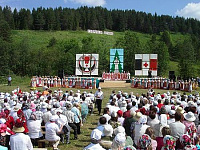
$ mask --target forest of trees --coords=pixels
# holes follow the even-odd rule
[[[15,9],[12,11],[10,7],[6,6],[5,8],[0,7],[0,20],[4,19],[9,25],[10,29],[21,30],[85,30],[90,29],[103,30],[124,31],[126,30],[137,31],[145,33],[158,33],[162,32],[166,30],[173,32],[189,33],[190,34],[200,35],[200,23],[198,20],[190,18],[189,19],[185,19],[181,17],[173,17],[166,15],[161,15],[153,14],[142,12],[138,12],[134,10],[109,10],[105,8],[99,7],[81,7],[76,9],[70,8],[65,8],[59,7],[54,9],[52,8],[43,8],[41,7],[33,10],[25,9],[24,8],[19,10]]]
[[[125,35],[117,40],[113,46],[115,48],[124,48],[124,69],[134,75],[134,62],[133,55],[139,53],[158,53],[158,74],[161,76],[165,74],[169,65],[169,61],[174,61],[179,63],[179,75],[183,78],[187,78],[200,75],[200,69],[194,65],[200,64],[198,58],[200,54],[200,41],[199,37],[200,33],[200,21],[193,19],[186,19],[179,17],[172,18],[174,17],[163,15],[159,16],[156,14],[153,15],[142,12],[137,12],[133,10],[107,10],[106,8],[98,7],[81,7],[77,9],[65,8],[60,7],[55,9],[49,8],[38,8],[31,11],[28,9],[23,9],[11,11],[10,7],[0,8],[0,75],[5,75],[11,73],[22,76],[43,75],[57,75],[59,70],[64,70],[66,75],[73,75],[75,70],[75,54],[80,53],[97,53],[100,55],[99,74],[109,70],[109,49],[106,49],[104,45],[106,41],[102,40],[97,43],[99,44],[94,44],[94,39],[90,36],[81,38],[81,45],[77,39],[71,39],[67,41],[58,42],[55,37],[50,38],[48,45],[36,51],[31,48],[27,38],[25,38],[18,43],[13,43],[11,36],[11,30],[62,30],[85,30],[89,29],[106,30],[125,32]],[[170,36],[171,32],[175,33],[178,32],[189,35],[185,40],[179,41],[174,44]],[[136,34],[131,31],[136,31],[151,34],[151,39],[144,44],[142,44]]]

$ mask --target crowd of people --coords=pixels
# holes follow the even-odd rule
[[[200,134],[199,118],[200,110],[200,102],[199,93],[192,94],[188,95],[185,93],[181,94],[177,92],[170,93],[169,91],[163,94],[159,93],[155,93],[153,89],[149,89],[147,93],[139,95],[139,94],[128,93],[121,91],[116,92],[114,91],[111,93],[109,101],[104,109],[103,114],[99,119],[98,125],[91,133],[91,144],[84,148],[84,150],[92,150],[96,149],[101,150],[136,150],[134,149],[143,150],[173,150],[177,149],[182,150],[199,150],[200,148],[199,140]]]
[[[158,89],[177,90],[179,90],[188,92],[192,92],[193,90],[197,90],[199,86],[197,80],[187,80],[176,80],[176,81],[165,78],[161,78],[158,77],[154,78],[133,78],[131,82],[131,86],[132,88],[136,88],[149,89],[149,88]]]
[[[83,149],[86,150],[133,150],[137,149],[142,150],[164,150],[187,149],[196,150],[200,149],[199,139],[200,131],[199,121],[200,107],[200,102],[199,93],[187,95],[185,93],[181,94],[177,92],[155,93],[153,89],[149,89],[146,94],[128,93],[121,91],[116,92],[113,90],[110,96],[109,100],[104,99],[104,95],[100,86],[95,93],[89,92],[81,93],[79,89],[75,92],[71,90],[64,92],[60,89],[52,91],[46,87],[43,92],[33,89],[29,92],[23,92],[18,88],[10,93],[0,93],[0,149],[5,150],[9,149],[14,150],[32,150],[34,146],[39,146],[39,143],[43,138],[51,144],[54,150],[57,150],[60,142],[70,144],[70,133],[73,133],[73,139],[77,141],[81,132],[81,127],[84,123],[88,115],[93,113],[95,107],[97,107],[99,118],[97,126],[91,133],[91,143]],[[108,101],[102,114],[102,101]],[[44,127],[44,132],[40,131]]]
[[[94,104],[95,96],[98,98],[96,95],[91,92],[87,93],[87,92],[80,93],[80,89],[75,92],[71,90],[64,92],[60,89],[52,91],[44,86],[44,91],[38,91],[33,87],[30,92],[24,92],[18,87],[10,93],[0,93],[0,134],[0,149],[3,150],[11,149],[12,150],[32,150],[34,146],[38,147],[41,145],[43,148],[45,143],[44,139],[52,146],[54,150],[58,149],[58,145],[60,142],[70,144],[70,132],[74,131],[73,132],[74,138],[73,136],[74,141],[78,139],[79,134],[81,134],[81,127],[85,121],[89,113],[93,113]],[[41,140],[43,143],[39,144]]]

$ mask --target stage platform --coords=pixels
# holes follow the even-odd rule
[[[122,88],[127,87],[131,87],[131,83],[126,83],[126,81],[112,81],[104,80],[104,82],[101,82],[99,83],[100,87],[105,88],[110,88],[121,87]]]

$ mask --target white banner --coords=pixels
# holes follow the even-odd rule
[[[99,54],[76,54],[76,73],[74,74],[79,75],[88,75],[86,76],[94,75],[98,75],[98,66]]]

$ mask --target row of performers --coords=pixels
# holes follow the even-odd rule
[[[50,87],[56,87],[71,88],[75,88],[92,89],[96,89],[96,80],[91,78],[62,78],[62,79],[58,77],[51,78],[49,77],[40,77],[34,76],[33,78],[32,76],[31,83],[31,87],[41,87],[45,86]]]
[[[196,81],[190,81],[192,80],[187,81],[179,80],[175,82],[175,81],[167,79],[161,78],[152,79],[133,78],[131,81],[131,87],[134,88],[138,88],[147,89],[151,88],[156,89],[160,89],[175,90],[179,90],[188,92],[192,92],[192,90],[197,90],[198,86],[198,82]]]
[[[125,71],[121,73],[120,72],[116,73],[112,73],[114,72],[110,73],[109,71],[109,73],[103,72],[102,77],[102,79],[107,80],[126,80],[130,79],[130,73],[129,72],[125,72]]]

